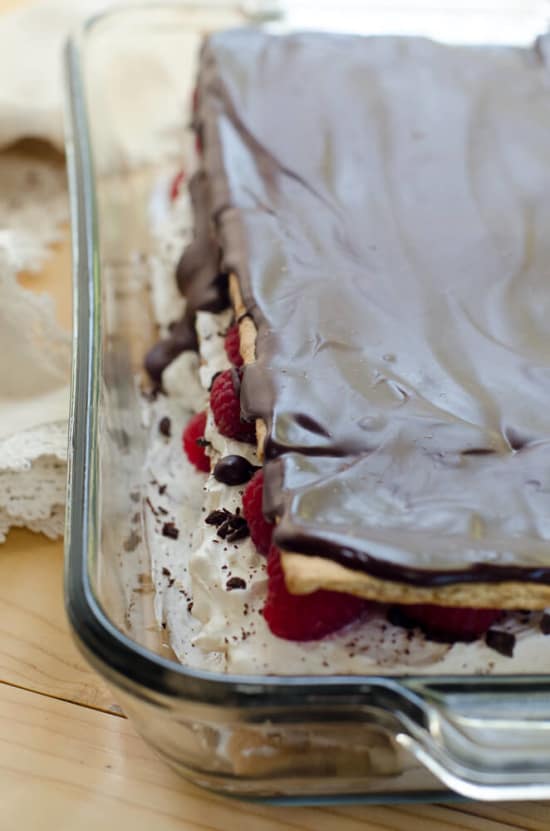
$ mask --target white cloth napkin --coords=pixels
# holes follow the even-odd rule
[[[52,300],[21,287],[17,279],[18,272],[39,270],[49,255],[49,246],[67,232],[68,206],[65,177],[62,168],[13,151],[0,153],[0,289],[3,297],[0,307],[0,543],[11,526],[26,526],[54,537],[62,535],[65,494],[70,337],[56,322]],[[0,150],[25,137],[45,140],[63,152],[63,112],[62,51],[68,35],[87,17],[126,3],[122,0],[35,0],[0,16]],[[102,71],[113,71],[107,63],[115,59],[120,64],[119,79],[128,84],[127,113],[114,113],[108,128],[117,130],[117,155],[112,164],[144,162],[159,152],[159,145],[145,146],[135,130],[131,130],[136,66],[143,75],[148,94],[139,94],[139,107],[148,106],[159,139],[168,140],[180,81],[174,71],[178,61],[166,61],[147,50],[148,32],[143,28],[142,41],[131,31],[127,43],[117,42],[117,51],[106,50],[105,61],[99,61],[96,82],[101,85]],[[240,7],[252,13],[274,6],[273,0],[213,0],[224,9]]]
[[[51,298],[23,288],[16,279],[19,272],[39,269],[49,255],[48,246],[60,239],[63,224],[67,219],[67,200],[64,169],[60,165],[37,160],[25,154],[11,151],[0,154],[0,289],[2,300],[0,307],[0,543],[11,526],[25,525],[54,537],[62,534],[66,465],[68,382],[70,359],[70,336],[57,324]]]

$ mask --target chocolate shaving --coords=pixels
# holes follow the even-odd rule
[[[224,508],[224,509],[212,511],[205,519],[205,523],[217,526],[217,536],[232,543],[245,538],[250,534],[246,520],[240,513],[240,508],[237,508],[234,514]]]
[[[248,527],[246,521],[243,517],[236,515],[231,515],[217,528],[217,535],[222,539],[227,539],[230,541],[229,537],[234,533],[238,531],[245,531],[244,536],[248,535]],[[237,538],[242,538],[242,535]]]
[[[210,525],[218,526],[227,520],[229,516],[231,516],[230,512],[225,509],[221,509],[219,510],[214,510],[205,518],[205,522]]]
[[[514,649],[516,641],[516,637],[511,633],[500,630],[493,629],[489,629],[485,636],[485,642],[487,646],[505,657],[513,657]]]
[[[173,522],[165,522],[162,528],[162,535],[169,538],[174,539],[178,539],[179,535],[179,531]]]
[[[169,417],[165,416],[159,422],[158,429],[160,434],[168,438],[172,437],[171,436],[171,421]]]
[[[167,577],[168,577],[168,587],[172,587],[175,583],[175,579],[172,575],[171,571],[167,567],[163,567],[162,570],[162,574]]]
[[[246,589],[247,585],[245,580],[239,577],[231,577],[226,583],[226,591],[237,590],[242,590]]]
[[[228,534],[226,538],[228,542],[233,543],[246,538],[249,536],[249,530],[248,526],[245,522],[242,526],[236,529],[229,534]]]

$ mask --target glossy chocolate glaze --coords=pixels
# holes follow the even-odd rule
[[[309,34],[281,37],[245,30],[211,36],[202,53],[197,118],[204,144],[204,166],[208,179],[208,217],[215,225],[226,271],[237,272],[246,304],[258,328],[256,363],[246,368],[240,396],[244,415],[262,417],[267,423],[265,511],[279,520],[274,539],[285,549],[330,558],[375,575],[427,585],[469,580],[550,579],[550,77],[539,49],[445,47],[423,39],[367,38]],[[196,290],[187,277],[179,282],[187,292]]]

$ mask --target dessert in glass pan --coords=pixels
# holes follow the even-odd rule
[[[197,149],[172,184],[169,233],[185,246],[153,275],[153,294],[170,297],[175,279],[179,292],[178,311],[144,361],[151,381],[147,530],[153,565],[157,614],[179,659],[187,665],[244,674],[369,674],[522,672],[544,663],[550,594],[550,241],[550,81],[543,38],[533,48],[448,46],[424,38],[303,33],[283,36],[244,28],[210,35],[201,50],[192,117]]]

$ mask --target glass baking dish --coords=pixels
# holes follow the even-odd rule
[[[441,799],[453,792],[477,799],[550,798],[550,677],[538,675],[474,677],[238,677],[188,669],[177,662],[155,621],[149,555],[143,540],[140,490],[146,437],[140,418],[140,393],[136,382],[145,352],[156,336],[147,284],[152,222],[159,207],[159,184],[176,171],[193,79],[194,55],[204,31],[245,23],[259,23],[266,6],[250,3],[246,9],[201,5],[137,7],[93,18],[69,41],[66,52],[67,144],[71,196],[75,303],[69,486],[66,538],[66,606],[82,652],[112,686],[125,711],[159,754],[193,782],[230,795],[282,801]],[[420,12],[409,19],[408,32],[424,31],[452,41],[454,30],[482,41],[488,37],[487,15],[457,28],[452,18]],[[541,26],[538,4],[530,16],[508,9],[507,27],[495,30],[528,42]],[[348,2],[347,28],[379,31],[359,3]],[[342,4],[322,4],[326,28],[341,20]],[[315,4],[297,3],[300,25],[307,7],[315,24]],[[146,80],[161,77],[165,94],[160,98]],[[282,17],[269,24],[280,30],[288,25]]]

